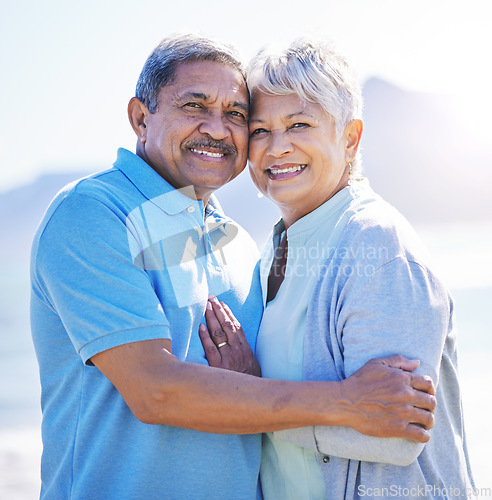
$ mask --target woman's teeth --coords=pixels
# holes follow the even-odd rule
[[[273,167],[269,169],[272,174],[274,175],[286,173],[293,173],[301,170],[305,168],[307,166],[305,165],[297,165],[299,166],[279,169]]]
[[[224,153],[216,153],[200,150],[195,149],[191,149],[192,152],[203,155],[211,157],[219,158],[224,156]]]

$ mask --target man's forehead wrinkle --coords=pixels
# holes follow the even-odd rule
[[[241,109],[246,112],[250,111],[249,110],[249,108],[248,103],[244,102],[235,101],[232,105],[232,107],[236,108]]]
[[[201,100],[206,101],[210,100],[210,96],[202,92],[188,91],[184,91],[186,92],[177,92],[176,95],[177,100],[181,100],[189,98],[192,98]]]
[[[187,90],[180,92],[176,92],[175,97],[175,101],[182,101],[188,99],[196,99],[205,102],[209,103],[217,101],[220,97],[221,92],[220,89],[213,92],[213,95],[198,91],[191,90]],[[249,111],[249,105],[246,100],[242,101],[237,100],[237,94],[239,89],[234,89],[225,92],[225,99],[224,99],[227,103],[228,107],[237,108],[247,112]]]

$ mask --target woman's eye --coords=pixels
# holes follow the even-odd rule
[[[309,127],[309,124],[300,122],[301,123],[296,123],[291,126],[292,129],[301,128]]]
[[[252,136],[256,136],[267,132],[267,130],[263,128],[258,128],[254,130],[250,133],[251,138]]]

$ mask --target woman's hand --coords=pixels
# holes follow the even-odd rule
[[[207,325],[200,325],[199,334],[205,352],[206,358],[210,366],[248,374],[261,377],[261,369],[247,341],[243,330],[240,324],[226,304],[218,301],[217,297],[209,297],[205,314]]]

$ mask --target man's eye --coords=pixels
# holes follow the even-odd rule
[[[197,108],[201,108],[201,107],[198,103],[194,102],[190,102],[183,105],[186,107]]]
[[[246,121],[246,116],[242,113],[238,111],[231,111],[230,114],[235,117],[239,118]]]
[[[263,128],[258,128],[254,130],[250,133],[251,138],[253,136],[257,136],[261,134],[267,133],[267,130]]]

